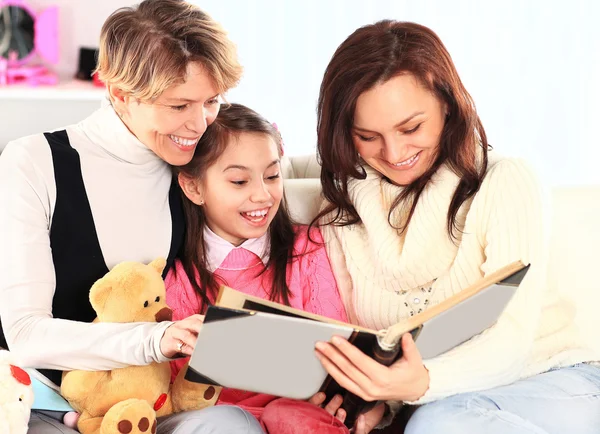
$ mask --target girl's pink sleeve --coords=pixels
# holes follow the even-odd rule
[[[301,260],[302,267],[300,271],[302,276],[304,291],[304,310],[313,313],[344,322],[348,321],[347,316],[337,286],[326,251],[322,235],[319,229],[313,228],[310,232],[310,238],[307,231],[299,231],[297,235],[301,244],[305,246],[305,253]]]
[[[167,305],[172,309],[173,313],[172,319],[175,321],[184,319],[192,315],[200,312],[201,308],[200,300],[191,284],[189,279],[180,261],[176,259],[175,266],[169,272],[165,278],[166,296]],[[173,381],[182,368],[189,359],[189,357],[174,360],[170,362],[171,368],[171,381]]]

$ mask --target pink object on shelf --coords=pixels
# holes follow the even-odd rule
[[[0,57],[0,86],[6,86],[8,82],[7,71],[8,67],[8,63],[6,59]]]
[[[33,65],[29,63],[37,52],[39,57],[49,63],[55,64],[59,61],[58,36],[58,10],[56,6],[49,7],[37,14],[27,4],[24,0],[0,0],[0,11],[3,15],[5,25],[10,26],[10,34],[13,39],[19,38],[19,44],[11,45],[11,39],[5,42],[6,47],[0,53],[0,86],[15,84],[25,84],[33,86],[58,84],[58,77],[44,65]],[[16,47],[31,47],[30,51],[18,52]]]
[[[35,49],[39,55],[51,63],[54,64],[58,63],[59,59],[58,26],[58,8],[54,6],[46,9],[39,14],[35,22]]]

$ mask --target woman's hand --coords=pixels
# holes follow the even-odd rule
[[[421,356],[410,334],[404,334],[401,341],[403,356],[389,367],[382,365],[366,355],[346,340],[337,336],[332,339],[332,343],[318,342],[316,346],[316,354],[327,371],[342,387],[368,401],[387,400],[415,401],[424,395],[429,386],[429,374],[422,362]]]
[[[337,394],[323,407],[327,412],[336,418],[341,422],[344,423],[346,416],[346,412],[344,409],[340,408],[343,402],[343,398],[338,394]],[[327,396],[322,392],[318,392],[309,399],[308,402],[320,407],[324,402]]]
[[[185,319],[175,322],[166,329],[160,342],[160,349],[163,355],[168,358],[172,358],[178,355],[191,355],[195,346],[198,334],[199,333],[204,319],[204,315],[195,314]]]

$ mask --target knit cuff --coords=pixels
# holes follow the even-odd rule
[[[424,361],[424,365],[429,373],[429,386],[423,396],[416,400],[412,401],[404,401],[405,404],[410,405],[420,405],[435,401],[458,393],[454,390],[456,386],[450,376],[440,375],[439,369],[437,368],[442,362],[436,362],[436,358],[430,360]],[[442,380],[444,377],[446,381]]]
[[[400,401],[386,401],[385,403],[386,409],[382,418],[378,425],[373,428],[376,430],[386,428],[387,426],[391,425],[395,417],[404,404]]]

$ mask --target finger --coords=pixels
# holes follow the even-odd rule
[[[345,410],[343,409],[339,409],[336,413],[335,417],[342,423],[344,423],[347,415]]]
[[[324,368],[328,373],[340,386],[354,394],[366,400],[370,400],[370,397],[366,394],[363,391],[358,385],[343,372],[326,356],[318,351],[315,351],[316,356],[320,361]]]
[[[187,330],[193,334],[198,335],[200,331],[204,321],[196,316],[193,317],[190,317],[180,321],[176,322],[176,324],[179,328]]]
[[[402,358],[406,360],[407,362],[412,364],[415,363],[422,364],[422,358],[418,349],[410,333],[405,333],[402,337],[402,342],[401,342],[403,353]]]
[[[356,424],[356,428],[354,432],[356,434],[368,434],[368,432],[366,426],[366,422],[365,417],[364,415],[360,415],[357,420]]]
[[[205,318],[205,315],[199,314],[194,314],[185,319],[191,319],[195,321],[203,322]]]
[[[317,406],[321,406],[325,400],[326,396],[324,392],[318,392],[310,398],[309,398],[308,402],[312,404]]]
[[[361,388],[366,391],[373,387],[373,382],[370,378],[377,377],[377,369],[381,369],[383,367],[372,360],[374,366],[368,363],[366,364],[370,370],[366,373],[360,369],[353,363],[336,347],[328,343],[318,342],[316,346],[318,350],[328,358],[332,363],[336,365],[338,369]],[[348,346],[344,347],[347,351],[349,347],[356,350],[364,357],[370,359],[355,347],[344,340]]]
[[[338,336],[334,336],[331,341],[340,352],[355,366],[363,372],[366,376],[370,377],[369,373],[375,373],[383,367],[382,365],[370,357],[366,355],[360,350],[345,339]]]
[[[342,404],[343,400],[343,399],[340,394],[336,394],[326,405],[324,408],[327,412],[333,416],[333,414],[334,416]]]
[[[171,338],[173,341],[172,347],[174,348],[176,352],[180,352],[187,355],[191,355],[195,346],[197,340],[197,336],[193,333],[185,329],[181,329],[173,325],[168,329],[173,329],[171,332]],[[180,342],[183,343],[180,350],[179,346]]]

